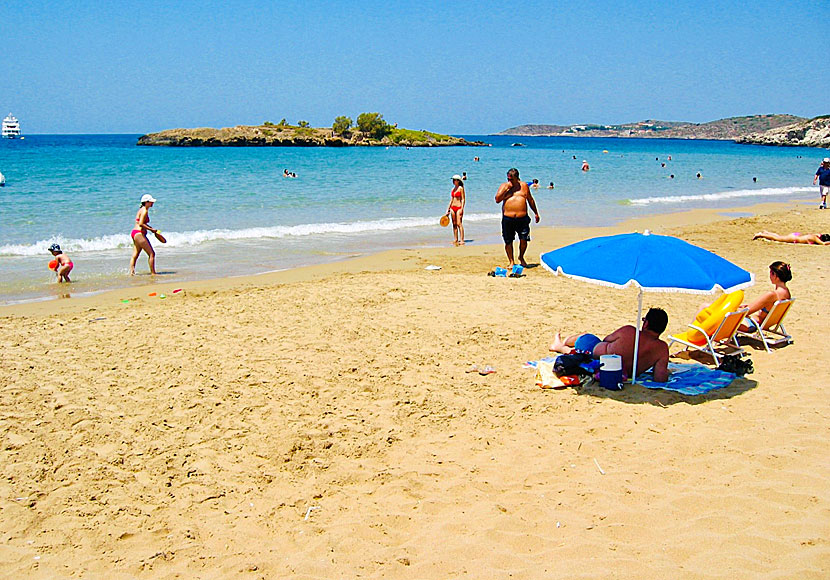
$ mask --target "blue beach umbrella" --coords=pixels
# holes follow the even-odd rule
[[[639,288],[637,321],[642,318],[642,292],[673,292],[711,294],[718,291],[731,292],[754,285],[753,275],[725,259],[709,251],[674,237],[651,234],[647,229],[643,234],[635,233],[599,237],[581,241],[541,255],[542,266],[553,273],[596,284],[624,288],[634,285]],[[640,328],[637,322],[636,329],[632,383],[636,376],[636,369]]]

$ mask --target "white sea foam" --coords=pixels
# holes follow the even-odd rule
[[[366,221],[298,224],[293,226],[283,226],[244,228],[237,230],[223,229],[188,231],[183,232],[167,231],[163,232],[167,241],[166,247],[178,247],[193,246],[217,240],[248,240],[311,236],[322,236],[335,234],[346,235],[357,235],[400,230],[412,228],[438,227],[438,218],[408,217]],[[33,244],[9,245],[0,246],[0,256],[38,256],[47,253],[47,248],[53,243],[58,243],[66,253],[103,252],[125,248],[131,248],[133,244],[128,234],[114,234],[89,239],[57,237],[38,241]],[[497,220],[500,214],[469,214],[464,216],[465,221],[474,222]]]
[[[780,188],[767,188],[747,190],[734,190],[724,191],[707,194],[652,197],[630,200],[630,204],[642,206],[654,204],[674,204],[704,201],[718,201],[736,198],[751,197],[761,197],[784,196],[807,193],[814,191],[814,189],[802,187],[784,187]]]

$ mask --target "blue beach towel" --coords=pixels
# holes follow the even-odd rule
[[[669,382],[664,383],[654,382],[650,371],[639,375],[637,383],[646,388],[672,391],[687,395],[698,395],[729,386],[736,377],[735,374],[708,368],[707,366],[697,363],[669,363],[668,368],[670,372]],[[529,361],[524,364],[525,368],[537,368],[539,361]],[[556,357],[547,357],[540,360],[546,362],[554,362]]]
[[[669,363],[668,367],[670,374],[669,380],[666,384],[652,381],[652,375],[649,371],[638,376],[637,383],[649,389],[660,389],[678,392],[687,395],[697,395],[728,386],[736,378],[735,374],[708,368],[704,365],[696,363]]]

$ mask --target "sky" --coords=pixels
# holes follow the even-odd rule
[[[379,111],[387,121],[403,127],[455,134],[489,134],[522,124],[622,123],[649,119],[702,122],[733,116],[780,113],[811,117],[830,113],[830,0],[807,2],[662,1],[564,2],[341,1],[124,1],[1,0],[0,5],[0,116],[13,111],[25,133],[144,133],[179,127],[215,127],[306,120],[313,126],[330,126],[336,116]]]

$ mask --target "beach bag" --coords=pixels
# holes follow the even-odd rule
[[[732,373],[738,376],[742,376],[753,373],[754,367],[752,360],[748,358],[743,360],[739,354],[734,355],[725,355],[716,370]]]
[[[577,375],[590,374],[590,372],[583,368],[581,365],[593,360],[591,354],[573,353],[571,354],[562,354],[557,357],[553,365],[554,372],[558,375]]]

